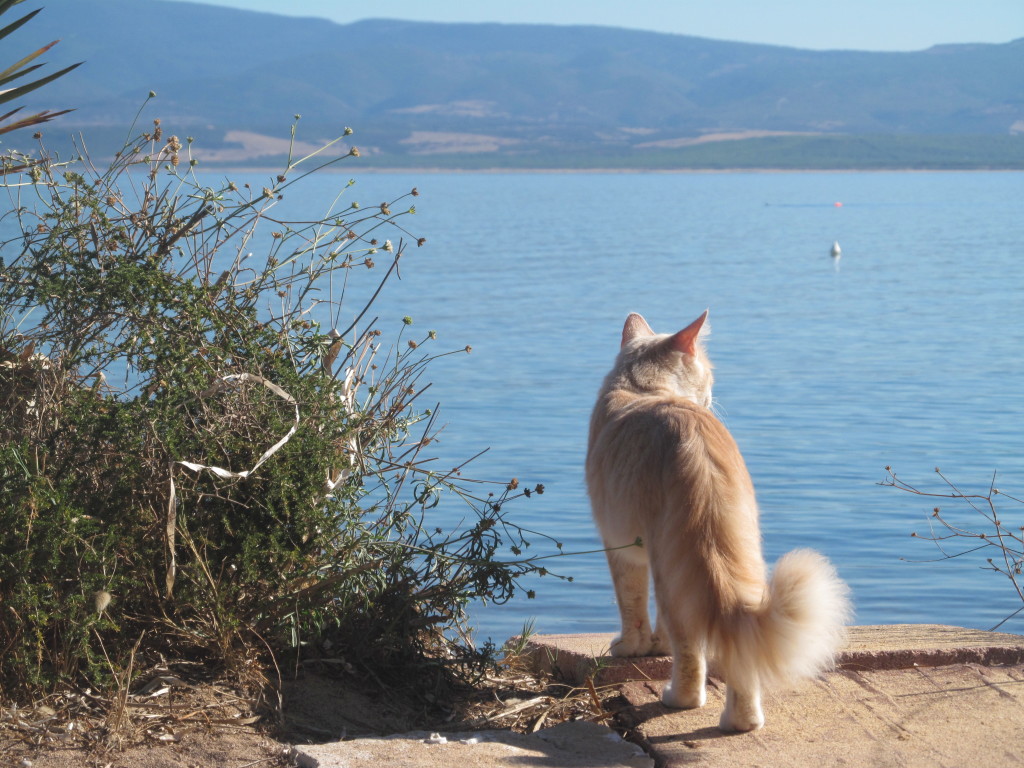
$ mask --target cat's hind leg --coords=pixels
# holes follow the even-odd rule
[[[662,693],[662,703],[669,707],[690,709],[702,707],[706,701],[706,679],[707,671],[704,650],[702,646],[680,632],[671,634],[671,640],[673,660],[671,678]],[[659,619],[659,627],[667,627],[668,623]]]
[[[756,730],[763,726],[765,721],[761,705],[759,685],[755,682],[736,685],[727,680],[726,697],[726,705],[720,719],[720,730],[731,732],[735,731],[744,732]]]
[[[648,610],[648,565],[646,556],[638,549],[633,548],[626,550],[606,551],[620,614],[622,627],[621,634],[611,642],[610,655],[617,657],[630,657],[650,655],[655,650]]]
[[[693,604],[688,605],[685,588],[685,574],[680,572],[678,564],[663,556],[655,560],[655,594],[658,611],[657,626],[661,642],[668,646],[673,658],[671,676],[662,693],[662,703],[669,707],[690,709],[703,706],[706,701],[706,680],[707,672],[704,637],[692,618],[696,615]]]

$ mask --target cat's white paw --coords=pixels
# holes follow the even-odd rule
[[[663,690],[661,700],[665,706],[682,709],[690,709],[702,707],[706,702],[706,691],[702,682],[697,688],[682,688],[678,690],[669,682]]]
[[[610,648],[610,654],[615,657],[669,656],[673,655],[668,642],[664,640],[656,633],[650,634],[640,631],[635,631],[618,636],[612,642]]]
[[[755,701],[738,706],[732,706],[728,704],[720,719],[720,730],[728,732],[747,732],[759,729],[764,726],[765,720],[759,701]]]
[[[643,634],[639,632],[632,632],[630,633],[625,633],[612,640],[610,647],[610,655],[614,657],[635,657],[647,655],[650,647],[650,635],[645,638]]]

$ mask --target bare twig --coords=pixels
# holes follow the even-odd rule
[[[935,471],[947,488],[946,492],[925,491],[899,478],[891,468],[886,466],[887,477],[879,485],[895,488],[922,498],[955,500],[964,502],[977,514],[983,518],[989,530],[977,530],[972,526],[955,523],[943,514],[939,506],[934,507],[928,521],[929,535],[923,535],[913,532],[910,536],[932,542],[940,552],[940,558],[915,562],[935,562],[957,559],[984,550],[994,550],[993,556],[986,558],[987,565],[981,567],[1007,577],[1020,599],[1024,602],[1024,581],[1019,579],[1024,568],[1024,526],[1012,527],[1006,524],[995,503],[999,497],[1020,505],[1024,502],[1014,496],[1002,493],[995,485],[997,476],[994,472],[986,493],[965,493],[936,467]],[[1011,613],[991,629],[996,629],[1023,611],[1023,607]],[[962,547],[954,552],[944,544],[958,544]],[[934,527],[937,522],[939,530]]]

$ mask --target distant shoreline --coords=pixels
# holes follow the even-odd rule
[[[448,168],[436,166],[428,167],[383,167],[379,166],[343,167],[328,166],[319,171],[326,173],[341,173],[410,174],[414,173],[433,174],[602,174],[606,175],[653,174],[726,174],[747,173],[760,174],[793,173],[822,174],[845,173],[1024,173],[1024,169],[1012,168],[841,168],[830,169],[810,168],[690,168],[534,168]],[[197,172],[254,173],[273,173],[282,171],[280,165],[253,166],[204,166],[200,163],[196,168]]]

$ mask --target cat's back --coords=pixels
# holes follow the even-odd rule
[[[673,479],[683,475],[714,473],[727,477],[739,475],[738,480],[747,479],[746,468],[734,440],[722,423],[707,409],[684,397],[668,394],[637,393],[613,389],[602,392],[592,414],[587,466],[589,479],[635,478],[636,482],[663,481],[670,478],[654,476],[668,473]]]

